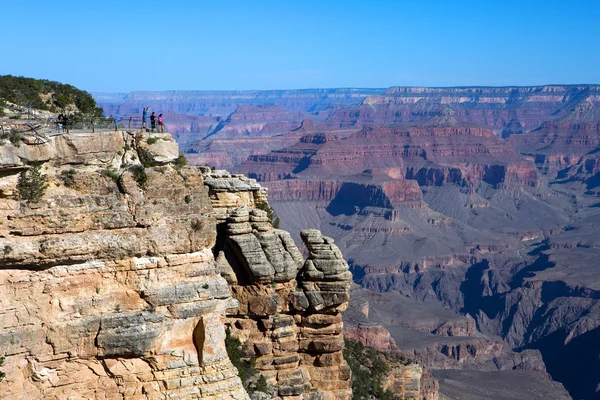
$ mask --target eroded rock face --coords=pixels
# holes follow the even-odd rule
[[[277,385],[279,397],[309,396],[311,390],[317,390],[327,399],[351,399],[350,370],[343,358],[343,324],[341,312],[347,306],[351,276],[346,263],[331,239],[322,237],[318,230],[303,231],[302,235],[309,250],[309,257],[302,265],[302,259],[298,250],[287,232],[271,229],[266,232],[258,232],[255,225],[252,233],[233,235],[229,226],[240,224],[231,220],[245,213],[244,209],[235,211],[228,224],[228,240],[225,250],[240,283],[232,287],[234,296],[239,302],[238,311],[230,315],[232,330],[243,342],[246,355],[256,358],[257,369],[272,383]],[[243,235],[247,241],[240,245]]]
[[[0,168],[4,175],[0,189],[0,354],[6,355],[6,377],[0,385],[0,392],[7,396],[52,399],[79,398],[128,398],[145,399],[248,398],[224,345],[226,325],[243,341],[245,355],[257,357],[256,368],[277,386],[277,395],[286,398],[314,398],[318,393],[325,399],[351,399],[351,373],[343,358],[342,312],[348,304],[351,275],[345,260],[331,239],[312,229],[301,232],[309,255],[305,261],[288,232],[274,229],[265,210],[266,191],[250,178],[202,167],[175,168],[168,162],[175,159],[177,146],[167,134],[151,135],[135,132],[101,132],[91,141],[88,134],[59,135],[42,144],[22,144],[18,150],[7,145],[6,154],[14,152]],[[34,161],[42,161],[49,186],[42,200],[35,204],[18,199],[17,174]]]
[[[313,397],[317,390],[324,399],[351,399],[351,371],[343,358],[343,324],[341,312],[348,306],[351,277],[346,261],[332,239],[324,236],[317,230],[304,230],[301,235],[308,252],[308,260],[303,260],[300,252],[287,232],[273,228],[265,211],[253,208],[264,199],[266,191],[243,176],[207,171],[204,177],[215,212],[221,222],[215,252],[222,268],[230,282],[233,295],[238,301],[238,308],[228,314],[228,322],[233,335],[241,339],[246,357],[256,357],[256,368],[271,383],[277,385],[279,396],[285,398]],[[238,188],[227,193],[232,196],[225,196],[225,188]]]
[[[216,221],[202,175],[198,169],[190,168],[177,171],[166,162],[177,156],[177,146],[168,135],[163,135],[153,144],[146,134],[123,132],[98,132],[57,136],[42,144],[22,143],[19,149],[3,146],[4,153],[15,153],[0,165],[2,176],[0,203],[0,354],[6,355],[5,378],[0,384],[1,396],[42,399],[93,398],[97,399],[248,398],[235,369],[227,356],[224,343],[226,310],[238,307],[211,251],[216,241]],[[42,161],[49,186],[40,203],[19,202],[16,187],[18,173],[30,161]],[[132,167],[139,164],[142,149],[151,154],[148,162],[157,166],[145,168],[143,182]]]

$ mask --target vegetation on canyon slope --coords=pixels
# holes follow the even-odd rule
[[[353,339],[345,338],[344,357],[351,369],[352,373],[352,387],[354,400],[378,399],[387,400],[393,400],[397,397],[388,389],[384,391],[383,384],[385,379],[390,371],[390,367],[383,353],[373,348]]]
[[[78,89],[71,85],[42,79],[37,79],[7,75],[0,75],[0,98],[3,102],[7,101],[24,106],[41,110],[47,110],[55,112],[66,109],[70,106],[75,106],[79,112],[87,115],[98,116],[102,116],[102,109],[96,106],[96,102],[88,92]]]
[[[255,358],[245,358],[241,347],[241,343],[239,339],[231,335],[231,331],[227,328],[225,342],[227,354],[233,365],[237,368],[239,376],[245,389],[250,392],[257,391],[266,393],[268,390],[268,385],[265,377],[261,374],[259,374],[255,367]]]

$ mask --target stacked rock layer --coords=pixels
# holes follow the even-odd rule
[[[0,356],[5,356],[0,392],[3,398],[60,399],[227,399],[249,398],[225,349],[225,326],[229,326],[243,340],[245,353],[257,357],[257,368],[276,386],[281,397],[310,397],[321,392],[325,398],[351,398],[350,372],[342,357],[342,321],[340,312],[348,301],[349,268],[332,241],[314,230],[302,234],[311,253],[306,263],[287,231],[273,229],[266,212],[256,209],[266,205],[266,191],[249,178],[200,167],[181,167],[174,164],[179,148],[169,135],[125,132],[97,132],[93,134],[65,134],[39,140],[24,140],[18,148],[4,141],[0,147]],[[28,201],[19,196],[18,175],[40,162],[48,186],[41,201]]]
[[[242,342],[245,355],[256,359],[256,369],[278,388],[278,395],[283,398],[351,399],[351,373],[343,357],[343,324],[341,312],[348,306],[351,277],[346,261],[331,238],[323,237],[318,230],[306,230],[300,233],[309,255],[305,261],[288,232],[273,228],[265,211],[253,208],[263,200],[264,189],[254,186],[253,181],[239,175],[230,175],[218,171],[205,178],[216,215],[221,217],[216,249],[217,259],[225,276],[229,278],[234,298],[238,299],[239,307],[228,315],[230,329]],[[231,196],[224,201],[224,187],[237,187],[239,195],[236,200]]]

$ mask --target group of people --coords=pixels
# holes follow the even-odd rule
[[[156,124],[158,121],[158,132],[164,132],[164,122],[162,113],[157,116],[156,117],[155,112],[152,112],[149,118],[151,126],[151,131],[154,132],[156,131]],[[148,114],[150,110],[150,106],[143,108],[142,121],[142,129],[147,129],[146,121],[147,123]]]
[[[73,122],[70,116],[62,113],[57,116],[56,120],[57,132],[62,133],[64,129],[67,133],[69,132],[69,128]]]

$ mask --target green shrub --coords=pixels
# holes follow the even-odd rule
[[[110,178],[116,183],[117,183],[120,177],[119,172],[114,169],[111,167],[107,167],[100,173],[105,176]]]
[[[2,367],[4,365],[5,361],[5,357],[0,357],[0,367]],[[0,371],[0,382],[4,379],[5,375],[5,374],[1,369]]]
[[[59,177],[63,182],[65,186],[69,188],[73,186],[73,179],[77,172],[75,169],[70,169],[68,170],[64,170],[60,173]]]
[[[186,157],[182,154],[181,153],[173,162],[173,166],[177,169],[181,168],[187,165],[187,161]]]
[[[152,137],[148,138],[146,142],[147,142],[148,146],[149,145],[155,144],[158,140],[159,139],[155,137]]]
[[[390,390],[383,390],[382,386],[390,370],[387,359],[383,353],[369,346],[364,346],[361,342],[351,339],[345,338],[345,347],[343,351],[344,358],[347,362],[352,372],[352,380],[353,400],[360,400],[371,399],[392,400],[396,398]]]
[[[7,118],[14,120],[17,120],[21,118],[19,115],[12,115]]]
[[[27,202],[39,202],[43,197],[48,186],[47,181],[47,176],[41,173],[41,164],[37,163],[27,170],[23,170],[19,175],[18,179],[17,188],[19,194],[19,198]]]
[[[276,214],[273,208],[269,206],[269,205],[266,201],[262,200],[261,200],[257,202],[256,203],[256,208],[267,212],[267,216],[271,222],[274,228],[279,229],[280,224],[280,220],[278,216]]]
[[[191,203],[192,201],[192,196],[190,195],[186,195],[184,198],[184,202],[187,204]]]
[[[133,175],[133,177],[137,183],[140,188],[141,189],[145,189],[147,181],[147,175],[143,166],[137,165],[135,165],[130,169]]]
[[[20,147],[21,139],[22,141],[22,136],[20,132],[16,129],[11,129],[11,131],[9,135],[9,139],[12,144],[16,147]]]
[[[140,147],[139,146],[137,150],[140,162],[144,167],[148,167],[152,166],[152,158],[150,154],[149,150]]]
[[[239,339],[232,336],[229,327],[226,331],[225,343],[228,356],[232,363],[238,370],[239,377],[246,388],[249,379],[257,373],[255,367],[255,358],[246,359],[243,357],[243,353],[241,349],[241,343]]]
[[[103,110],[97,107],[96,102],[90,94],[74,87],[74,86],[53,81],[13,76],[11,75],[0,75],[0,98],[13,103],[23,105],[33,108],[44,110],[54,109],[58,108],[62,109],[69,105],[73,104],[78,108],[81,113],[93,116],[101,116]],[[40,95],[52,93],[49,102],[45,103]]]
[[[0,134],[0,139],[9,141],[16,147],[20,147],[22,136],[19,130],[13,128],[9,132],[3,131]]]
[[[5,117],[6,113],[5,115],[4,108],[0,107],[0,117]]]
[[[256,383],[256,391],[267,393],[268,391],[268,385],[265,377],[261,373]]]

